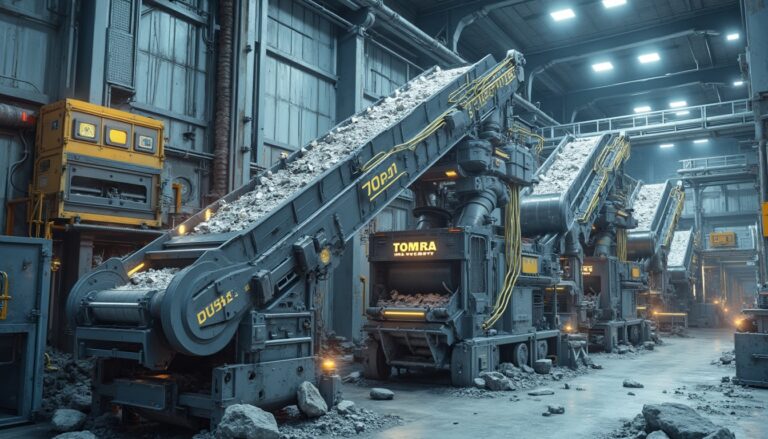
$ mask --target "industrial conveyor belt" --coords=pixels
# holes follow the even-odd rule
[[[669,250],[678,221],[682,213],[684,198],[684,193],[678,185],[669,180],[664,183],[656,184],[645,184],[641,181],[637,181],[631,194],[629,202],[634,210],[633,215],[638,219],[638,228],[629,231],[627,242],[628,257],[633,260],[640,260],[659,255],[662,249]]]
[[[551,234],[563,234],[570,231],[577,225],[587,230],[598,215],[617,177],[617,170],[629,156],[629,141],[623,135],[613,134],[604,134],[596,137],[578,138],[569,135],[563,139],[558,146],[537,171],[535,177],[540,182],[532,188],[524,190],[521,206],[522,236],[533,236]]]
[[[335,255],[340,254],[349,239],[458,142],[473,131],[489,113],[509,100],[517,88],[524,61],[518,53],[511,51],[500,64],[489,55],[466,69],[414,108],[400,120],[363,142],[350,154],[325,170],[262,216],[240,229],[226,233],[191,233],[200,225],[215,216],[218,210],[259,189],[265,180],[298,161],[319,142],[312,142],[244,185],[206,208],[135,253],[122,259],[110,259],[77,283],[70,294],[68,308],[70,323],[76,330],[79,354],[112,356],[139,360],[145,367],[162,369],[169,363],[159,355],[153,361],[151,353],[159,349],[152,332],[161,330],[170,351],[197,356],[211,355],[223,349],[235,335],[239,323],[254,306],[268,308],[273,298],[296,291],[296,285],[304,282],[308,285],[326,272]],[[131,275],[150,269],[161,270],[177,269],[166,286],[158,282],[135,285],[129,284]],[[89,342],[134,341],[142,346],[141,350],[111,351],[89,347]],[[340,123],[326,136],[341,132],[366,117],[365,111]],[[430,81],[436,69],[430,69],[412,81]],[[397,93],[374,104],[397,98]]]
[[[695,235],[693,229],[687,230],[679,230],[675,231],[672,240],[667,261],[667,266],[671,281],[686,281],[690,275],[691,264],[693,259]]]

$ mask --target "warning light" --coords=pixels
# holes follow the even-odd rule
[[[445,170],[445,175],[450,178],[456,178],[458,175],[457,171],[453,170],[447,170],[446,172]]]
[[[571,325],[566,325],[564,328],[565,332],[571,332],[573,328],[572,327]]]
[[[320,256],[320,260],[324,265],[328,265],[331,261],[331,252],[329,247],[325,247],[320,253],[319,258]]]
[[[178,235],[183,236],[181,235],[185,235],[186,231],[186,226],[183,224],[178,227]]]
[[[739,318],[738,318],[734,320],[734,325],[738,328],[740,327],[743,322],[743,319]]]
[[[323,371],[327,373],[328,373],[332,372],[336,370],[336,364],[334,360],[332,359],[324,359],[322,362],[321,366]]]

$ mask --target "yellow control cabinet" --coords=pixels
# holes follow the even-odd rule
[[[107,224],[159,227],[161,223],[161,176],[163,168],[163,123],[153,119],[72,99],[68,99],[42,107],[38,120],[33,191],[38,198],[33,203],[33,210],[38,209],[37,215],[45,221],[61,220]]]
[[[732,231],[728,231],[724,232],[712,232],[709,234],[710,248],[737,247],[736,240],[736,233]]]

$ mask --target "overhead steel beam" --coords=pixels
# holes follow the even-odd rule
[[[696,70],[644,79],[579,90],[569,93],[564,97],[566,104],[566,114],[570,114],[573,110],[585,107],[592,102],[610,97],[627,96],[643,93],[653,89],[666,89],[686,84],[721,82],[726,78],[731,78],[740,73],[737,65]]]
[[[729,6],[711,10],[705,13],[689,15],[685,18],[664,22],[660,22],[656,24],[620,34],[612,33],[586,40],[576,39],[565,45],[541,51],[528,51],[527,56],[529,68],[544,64],[551,60],[574,56],[581,54],[609,50],[613,48],[634,44],[638,42],[651,40],[662,35],[667,35],[690,30],[696,30],[713,29],[717,30],[726,29],[731,25],[739,26],[740,16],[738,5],[735,3]]]

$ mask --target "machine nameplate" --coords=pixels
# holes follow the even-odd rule
[[[396,163],[394,162],[383,171],[372,177],[362,185],[362,188],[366,193],[370,201],[372,201],[400,178],[405,173],[399,171]]]
[[[397,257],[418,256],[433,256],[437,250],[436,241],[409,241],[407,242],[393,242],[393,256]]]
[[[202,326],[207,320],[223,310],[225,306],[232,302],[238,295],[236,291],[228,291],[226,294],[215,299],[202,310],[197,313],[198,324]]]

